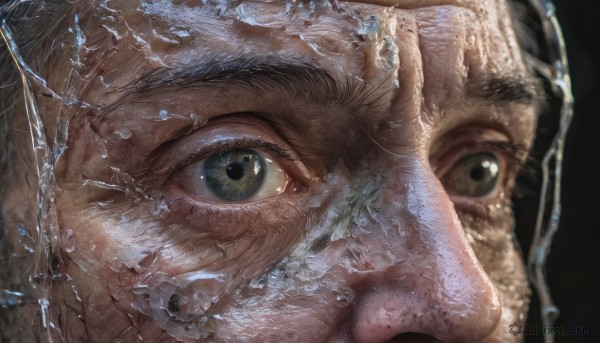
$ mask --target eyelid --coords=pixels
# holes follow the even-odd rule
[[[247,148],[265,152],[277,159],[286,172],[294,179],[306,185],[311,184],[315,179],[311,172],[307,169],[297,155],[281,137],[269,130],[268,126],[260,122],[260,120],[234,118],[230,121],[224,119],[204,127],[188,135],[169,143],[152,164],[152,174],[156,183],[163,183],[176,172],[189,165],[198,162],[214,153],[234,148]]]
[[[233,204],[238,204],[254,202],[263,200],[286,193],[288,194],[293,191],[299,191],[298,185],[273,157],[269,154],[263,151],[256,150],[243,145],[239,147],[235,146],[231,148],[219,149],[216,154],[239,149],[243,149],[249,152],[251,151],[261,156],[264,173],[264,177],[259,186],[253,194],[241,199],[228,199],[221,197],[216,193],[209,186],[204,172],[197,173],[200,171],[204,171],[207,160],[211,158],[212,153],[198,161],[177,170],[173,175],[174,185],[176,185],[189,195],[197,198],[198,200],[216,203]]]
[[[174,166],[174,171],[177,171],[190,165],[202,161],[212,154],[232,149],[241,148],[253,149],[259,151],[263,151],[278,158],[293,162],[298,161],[295,157],[274,143],[266,142],[252,138],[244,138],[240,139],[232,139],[216,142],[213,144],[202,148],[198,153],[183,159]]]
[[[466,143],[460,146],[452,152],[445,154],[435,171],[440,179],[460,160],[465,157],[480,152],[491,152],[497,155],[501,161],[509,162],[504,164],[510,167],[510,171],[515,173],[525,165],[524,156],[527,152],[527,148],[521,145],[506,141],[490,141],[484,142]]]

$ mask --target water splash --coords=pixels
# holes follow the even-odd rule
[[[218,315],[207,314],[206,311],[224,295],[231,281],[226,275],[202,270],[199,270],[174,276],[161,275],[149,275],[150,280],[143,280],[132,288],[133,298],[131,305],[142,313],[154,319],[157,324],[175,338],[186,342],[190,342],[209,337],[214,332],[213,325],[222,318]]]
[[[79,24],[79,15],[75,13],[73,21],[73,28],[68,30],[74,33],[75,37],[74,36],[75,59],[73,62],[76,67],[77,68],[84,66],[81,60],[81,56],[86,40],[84,33]]]
[[[400,66],[399,55],[399,48],[395,43],[397,20],[392,7],[384,11],[379,15],[370,15],[365,18],[361,19],[361,23],[356,31],[357,35],[363,39],[374,51],[373,55],[379,68],[392,72],[391,80],[394,87],[399,89],[399,82],[398,75]]]
[[[20,237],[19,242],[24,249],[29,253],[33,253],[34,252],[34,248],[35,242],[32,236],[31,231],[24,226],[22,225],[17,225],[17,226],[16,230]]]
[[[536,70],[549,81],[556,96],[562,100],[559,129],[542,161],[542,186],[533,242],[530,249],[528,264],[530,281],[536,289],[540,299],[541,313],[544,326],[552,327],[559,314],[559,310],[552,300],[544,271],[544,267],[551,248],[552,240],[559,226],[561,211],[561,189],[563,154],[566,137],[573,115],[573,108],[574,100],[571,90],[571,83],[565,44],[561,29],[555,13],[555,8],[550,0],[531,0],[530,2],[537,12],[542,21],[542,25],[551,56],[551,64],[545,65],[538,60],[532,63]],[[554,343],[554,335],[544,335],[545,343]],[[546,202],[549,197],[552,201],[549,216],[547,216]],[[553,163],[554,168],[550,169]],[[551,170],[554,178],[551,177]]]
[[[26,296],[23,292],[12,291],[4,289],[0,289],[0,308],[4,308],[9,309],[26,303]]]
[[[10,29],[3,17],[1,25],[0,33],[16,65],[21,78],[26,111],[31,135],[32,144],[34,148],[35,168],[38,179],[38,184],[36,228],[36,246],[34,252],[35,265],[33,275],[30,279],[37,296],[41,318],[42,327],[46,332],[45,340],[53,341],[50,326],[49,300],[51,287],[50,279],[47,274],[48,268],[51,264],[53,247],[55,247],[54,251],[58,251],[57,227],[56,215],[54,211],[54,178],[53,167],[54,157],[46,141],[45,130],[42,120],[39,114],[35,97],[30,81],[31,78],[47,88],[44,80],[32,71],[30,67],[26,64],[20,54]]]

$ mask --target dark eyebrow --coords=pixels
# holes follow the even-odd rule
[[[544,101],[542,86],[539,80],[531,76],[509,76],[493,74],[480,79],[467,81],[467,98],[473,98],[480,99],[493,106],[501,106],[510,103],[517,103],[538,105]]]
[[[326,105],[335,104],[343,107],[350,106],[354,107],[367,106],[376,101],[382,94],[378,91],[380,86],[349,76],[341,80],[337,79],[325,69],[315,65],[292,59],[284,59],[280,57],[271,57],[260,59],[252,56],[248,57],[226,57],[212,56],[198,59],[184,66],[175,68],[159,68],[141,77],[129,85],[117,90],[123,93],[119,100],[103,109],[103,113],[112,110],[124,104],[135,102],[141,99],[182,88],[205,87],[219,87],[225,85],[232,85],[258,91],[266,91],[280,96],[289,95],[315,103]]]

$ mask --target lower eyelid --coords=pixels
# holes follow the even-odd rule
[[[286,218],[293,223],[300,219],[292,219],[304,215],[301,211],[309,198],[308,192],[299,192],[277,196],[253,202],[224,204],[226,203],[217,203],[191,197],[171,180],[163,185],[161,195],[167,202],[169,213],[165,220],[169,223],[180,224],[192,230],[216,234],[220,236],[229,237],[252,231],[259,231],[271,225],[283,225],[282,218]]]
[[[457,196],[450,196],[451,199],[456,209],[459,214],[467,214],[479,219],[480,220],[491,220],[497,218],[506,219],[506,211],[510,211],[512,210],[510,198],[508,198],[502,194],[498,194],[493,198],[480,200],[476,200],[465,197]]]

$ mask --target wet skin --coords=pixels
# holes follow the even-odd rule
[[[110,2],[107,8],[79,3],[67,13],[82,13],[79,22],[86,39],[82,47],[53,52],[49,86],[98,107],[99,111],[69,107],[40,95],[38,103],[48,127],[54,127],[62,110],[69,123],[67,150],[56,166],[57,206],[66,271],[72,280],[54,282],[52,311],[65,336],[74,341],[192,341],[199,338],[223,342],[429,342],[507,342],[520,340],[507,330],[511,323],[525,321],[529,295],[522,258],[514,243],[511,197],[519,162],[524,160],[535,129],[535,101],[504,1],[463,1],[401,2],[381,1],[343,3],[338,9],[285,8],[285,3],[249,1],[235,11],[190,2],[159,2],[139,8],[130,1]],[[272,160],[269,189],[250,199],[232,202],[217,197],[198,179],[199,164],[212,154],[234,148],[254,149]],[[472,182],[472,175],[458,167],[464,157],[484,152],[498,159],[498,181],[484,194],[465,193],[462,182]],[[62,41],[73,46],[72,19],[65,21]],[[22,179],[8,199],[32,188]],[[498,84],[508,89],[511,97],[496,97]]]

